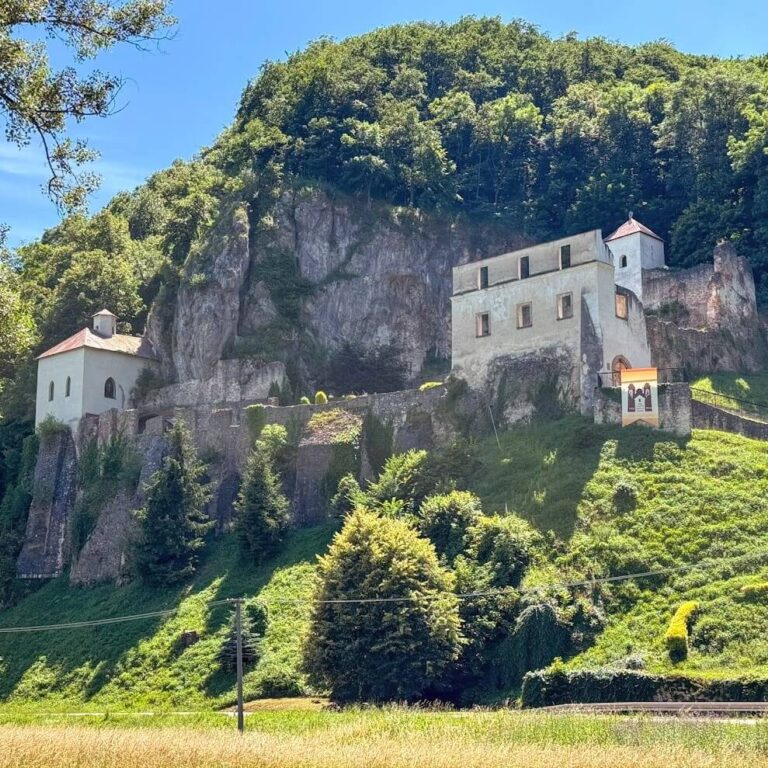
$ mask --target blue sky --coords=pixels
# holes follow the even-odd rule
[[[125,48],[104,54],[90,65],[122,74],[127,80],[119,113],[103,120],[90,120],[73,128],[72,134],[88,137],[90,144],[102,153],[96,168],[103,176],[102,189],[92,198],[91,208],[96,211],[117,191],[133,188],[152,172],[165,167],[176,158],[188,158],[208,143],[231,121],[243,88],[265,60],[281,58],[319,36],[341,38],[389,24],[418,20],[451,21],[468,14],[527,19],[555,37],[575,30],[581,37],[599,35],[631,45],[664,38],[686,52],[724,56],[749,56],[768,52],[765,30],[768,25],[768,4],[763,0],[732,0],[728,3],[700,0],[650,0],[640,3],[600,0],[522,0],[514,3],[497,0],[392,0],[381,2],[341,0],[295,0],[283,2],[256,0],[175,0],[171,9],[179,20],[176,36],[148,54]],[[38,148],[33,146],[22,151],[4,143],[0,134],[0,221],[10,225],[10,245],[31,241],[58,220],[57,211],[39,190],[46,174]]]

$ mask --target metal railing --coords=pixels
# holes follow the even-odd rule
[[[695,387],[691,387],[691,393],[692,399],[751,420],[764,422],[768,423],[768,403],[763,403],[745,400],[740,398]]]
[[[657,368],[658,382],[660,384],[678,383],[688,381],[686,369],[677,367],[679,368]],[[604,388],[619,387],[621,382],[621,371],[604,371],[598,373],[598,386]]]

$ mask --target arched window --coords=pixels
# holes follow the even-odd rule
[[[104,397],[108,399],[116,399],[116,388],[114,379],[110,377],[106,381],[104,387]]]
[[[49,389],[48,393],[49,397],[49,401],[53,401],[54,399],[54,383],[52,380],[49,384]]]
[[[622,355],[618,355],[613,359],[611,366],[613,386],[617,387],[621,385],[621,372],[624,370],[631,369],[631,365],[628,359]]]
[[[620,268],[626,268],[627,266],[627,256],[623,254],[620,258]]]
[[[67,377],[66,381],[65,390],[65,397],[70,397],[71,391],[71,378]]]

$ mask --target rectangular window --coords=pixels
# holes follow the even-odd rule
[[[571,267],[571,248],[570,244],[567,244],[560,247],[560,269],[565,269]]]
[[[572,293],[567,293],[561,294],[557,297],[557,318],[560,320],[571,318],[573,314]]]
[[[622,319],[628,319],[628,298],[626,294],[616,293],[615,302],[615,310],[616,316]]]
[[[532,306],[530,302],[518,305],[517,310],[517,327],[520,328],[532,327]]]
[[[478,280],[478,287],[481,289],[487,288],[489,284],[488,267],[484,266],[479,269]]]
[[[529,256],[524,256],[519,258],[519,279],[524,279],[528,278],[530,274]]]
[[[490,317],[489,313],[481,313],[476,316],[476,336],[481,337],[490,336]]]

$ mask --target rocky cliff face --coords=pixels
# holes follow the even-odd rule
[[[419,371],[428,353],[450,357],[450,320],[451,270],[456,265],[525,245],[520,237],[487,225],[478,225],[382,207],[368,209],[362,202],[315,191],[285,193],[270,214],[250,223],[242,210],[235,213],[228,228],[225,221],[200,258],[205,277],[186,281],[179,291],[171,322],[163,329],[155,316],[149,324],[148,333],[169,364],[167,373],[177,382],[211,378],[221,357],[238,357],[237,348],[256,345],[261,351],[271,336],[278,341],[261,354],[265,363],[271,360],[270,352],[300,363],[311,379],[316,361],[305,352],[308,347],[322,353],[350,340],[367,348],[390,343],[398,345],[414,373]],[[292,289],[301,299],[293,317],[284,305],[293,300]],[[299,286],[280,285],[280,280],[293,279]]]

